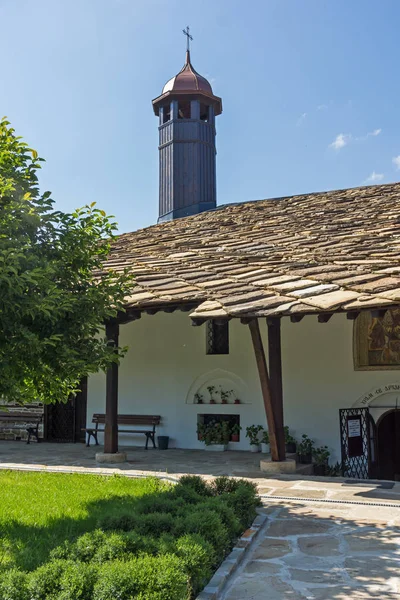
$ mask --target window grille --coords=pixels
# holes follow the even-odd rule
[[[207,334],[207,354],[229,354],[229,326],[228,321],[217,321],[211,320],[207,322],[206,336]]]

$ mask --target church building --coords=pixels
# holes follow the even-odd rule
[[[284,426],[298,441],[305,434],[331,452],[330,462],[342,461],[346,477],[400,479],[400,184],[380,185],[231,204],[216,203],[216,123],[222,112],[222,99],[215,95],[210,83],[194,69],[188,48],[184,66],[178,74],[167,82],[152,104],[159,128],[159,224],[120,236],[114,243],[107,265],[114,269],[131,269],[136,284],[126,302],[126,312],[105,328],[110,339],[129,349],[125,358],[107,373],[90,376],[87,387],[86,424],[90,428],[94,413],[106,413],[106,433],[98,437],[108,455],[125,446],[143,446],[143,435],[117,432],[117,414],[158,415],[161,419],[155,434],[169,437],[169,448],[204,449],[205,445],[197,431],[211,422],[226,423],[237,433],[230,438],[228,450],[250,451],[245,428],[258,424],[269,431],[271,455],[259,455],[265,469],[294,470],[293,461],[286,458]]]

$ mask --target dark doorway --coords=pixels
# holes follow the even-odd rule
[[[45,439],[49,442],[62,442],[66,443],[70,442],[85,442],[85,432],[81,430],[86,426],[87,388],[87,378],[81,383],[81,391],[75,398],[71,398],[67,403],[58,403],[45,406]]]
[[[382,416],[377,425],[377,439],[379,471],[379,479],[400,480],[400,410],[392,410]]]

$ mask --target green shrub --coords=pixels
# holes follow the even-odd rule
[[[216,497],[207,499],[197,506],[198,510],[209,509],[216,513],[225,527],[232,542],[243,532],[243,527],[241,523],[240,518],[236,513],[233,507],[226,502],[223,498]]]
[[[147,495],[139,499],[135,508],[138,513],[145,514],[154,513],[158,512],[163,513],[175,514],[186,505],[183,498],[175,497],[166,493],[158,496]]]
[[[164,533],[173,532],[175,524],[174,518],[171,514],[165,513],[149,513],[141,516],[140,520],[136,527],[138,533],[145,536],[149,535],[157,537]]]
[[[30,600],[58,600],[60,592],[60,582],[64,572],[69,566],[75,564],[71,561],[58,559],[59,560],[52,560],[44,564],[31,573],[29,579],[28,587],[30,594]]]
[[[197,509],[192,511],[185,516],[177,519],[176,527],[177,533],[182,535],[189,534],[198,534],[201,536],[213,546],[217,554],[222,558],[225,554],[230,544],[230,536],[226,528],[223,524],[219,516],[215,511],[208,509],[195,508]]]
[[[138,597],[143,599],[154,600],[158,598],[162,600],[184,600],[188,597],[188,583],[187,576],[184,571],[184,564],[178,557],[170,555],[155,557],[140,557],[127,562],[115,561],[106,563],[99,568],[98,579],[94,587],[92,600],[130,600]]]
[[[173,491],[173,497],[182,499],[186,505],[191,504],[196,504],[204,499],[205,497],[196,492],[196,490],[191,486],[176,484]]]
[[[232,493],[236,491],[241,483],[242,480],[235,479],[225,476],[221,476],[214,479],[210,484],[210,488],[213,494],[213,495],[217,496],[221,495],[225,493]]]
[[[192,489],[201,496],[211,496],[212,493],[210,488],[204,479],[199,476],[193,475],[183,475],[179,480],[178,486],[188,487]]]
[[[0,586],[0,596],[1,600],[30,600],[30,596],[27,585],[27,574],[17,569],[11,569],[1,575]]]
[[[57,600],[91,600],[93,596],[93,590],[97,577],[97,571],[94,566],[86,563],[76,562],[68,565],[64,570],[60,579],[59,584],[60,591],[57,597]]]
[[[260,504],[260,499],[257,494],[255,485],[244,480],[232,494],[223,494],[220,498],[225,500],[229,506],[231,506],[239,519],[242,529],[249,527],[256,516],[256,509]]]
[[[126,533],[111,532],[103,538],[102,542],[97,549],[93,557],[93,561],[100,563],[112,560],[120,559],[122,560],[132,558],[131,554],[136,552],[142,548],[142,540],[138,537],[136,538],[137,546],[135,543],[135,539],[127,537]]]
[[[123,514],[119,516],[108,516],[102,519],[99,523],[99,529],[106,531],[115,531],[119,530],[124,531],[131,531],[136,529],[138,525],[139,521],[139,517],[135,514]]]
[[[191,590],[193,596],[200,591],[211,577],[212,573],[212,567],[216,564],[217,558],[213,546],[198,534],[190,534],[179,537],[176,541],[176,553],[182,560],[184,564],[185,570],[189,577],[189,582]]]

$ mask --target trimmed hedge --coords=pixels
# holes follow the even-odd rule
[[[194,597],[204,586],[243,530],[249,526],[255,517],[259,499],[255,485],[247,481],[220,477],[209,483],[196,476],[185,476],[175,485],[163,491],[156,491],[139,498],[129,512],[101,519],[96,530],[85,533],[73,541],[67,541],[50,552],[49,560],[30,574],[14,569],[0,574],[0,600],[129,600],[133,598],[143,600],[187,600]]]

